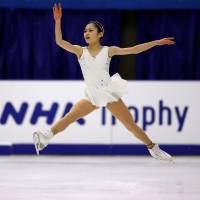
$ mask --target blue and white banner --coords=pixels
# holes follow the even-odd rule
[[[153,141],[163,144],[183,144],[200,145],[200,136],[198,132],[199,128],[200,120],[199,114],[200,110],[200,82],[188,82],[176,81],[172,82],[164,81],[129,81],[129,93],[122,99],[128,107],[138,125],[144,129]],[[80,81],[0,81],[0,145],[5,144],[23,144],[32,143],[32,132],[37,129],[47,129],[66,113],[67,113],[76,102],[83,97],[84,87],[84,82]],[[67,144],[142,144],[130,132],[126,130],[120,122],[113,117],[107,109],[101,108],[72,124],[61,134],[57,135],[52,141],[52,143]]]

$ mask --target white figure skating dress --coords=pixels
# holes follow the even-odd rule
[[[109,47],[105,46],[104,46],[96,56],[94,57],[90,54],[87,48],[88,47],[83,47],[83,51],[82,55],[78,60],[80,64],[83,75],[86,85],[85,91],[85,95],[84,97],[88,100],[94,105],[98,107],[102,107],[107,105],[107,103],[111,102],[116,101],[120,98],[126,93],[127,93],[127,81],[121,78],[119,74],[117,73],[112,76],[109,75],[109,70],[111,58],[108,55],[108,51]]]

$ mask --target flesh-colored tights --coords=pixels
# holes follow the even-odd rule
[[[136,124],[134,121],[132,116],[127,107],[120,98],[117,102],[108,103],[106,107],[112,114],[114,116],[128,129],[131,133],[146,145],[152,144],[152,142],[143,130],[138,126]],[[81,99],[81,100],[77,102],[65,116],[56,123],[53,125],[51,129],[54,134],[56,134],[62,131],[67,128],[70,124],[87,115],[98,108],[85,99]]]

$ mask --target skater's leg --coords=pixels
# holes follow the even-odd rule
[[[138,126],[135,123],[131,114],[126,106],[120,98],[117,102],[115,102],[107,104],[107,107],[115,117],[121,121],[124,126],[140,140],[146,145],[150,153],[154,158],[162,160],[172,161],[172,159],[171,155],[160,149],[158,145],[153,143],[143,130]]]
[[[139,126],[138,127],[134,121],[132,116],[126,105],[125,105],[121,99],[120,99],[116,102],[108,103],[106,107],[112,114],[114,116],[132,133],[133,134],[146,145],[148,145],[152,144],[152,141],[150,139],[142,129]]]
[[[51,131],[54,133],[52,134],[56,134],[62,131],[66,128],[72,123],[85,116],[93,111],[98,108],[92,104],[88,100],[84,99],[78,101],[64,117],[57,122],[52,126]]]
[[[43,130],[45,131],[38,130],[33,133],[33,139],[37,153],[38,155],[39,153],[39,152],[47,146],[51,138],[56,134],[62,131],[70,125],[70,124],[93,111],[98,108],[90,103],[88,100],[84,99],[82,99],[76,103],[66,115],[52,126],[51,130]]]

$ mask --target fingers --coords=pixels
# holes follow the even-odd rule
[[[170,44],[175,44],[175,38],[173,37],[169,37],[171,38],[167,38],[170,40]]]
[[[60,2],[58,5],[58,6],[60,10],[62,9],[61,4]]]
[[[171,45],[175,44],[174,38],[175,39],[174,37],[166,37],[168,38],[164,38],[160,40],[159,41],[159,45]]]
[[[163,38],[164,45],[165,44],[171,45],[175,44],[175,40],[174,42],[175,38],[173,37],[166,37],[168,38]]]
[[[171,40],[169,40],[168,42],[168,46],[169,45],[175,44],[175,41]]]
[[[169,40],[174,41],[176,39],[173,37],[166,37],[168,38],[163,38],[163,40]]]
[[[55,4],[54,3],[53,10],[55,13],[56,8]]]
[[[164,39],[174,40],[176,38],[172,37],[168,37]]]
[[[61,3],[56,4],[58,3],[54,3],[53,9],[54,11],[58,11],[62,9],[61,4]]]

